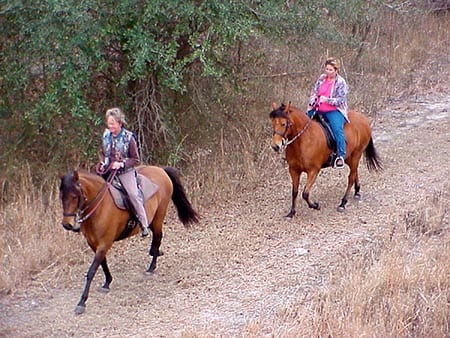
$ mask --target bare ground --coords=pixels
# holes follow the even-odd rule
[[[449,96],[445,94],[419,97],[410,103],[398,102],[376,116],[372,122],[375,145],[384,162],[384,173],[371,173],[361,164],[362,200],[349,202],[345,213],[335,212],[346,184],[347,170],[325,169],[320,175],[312,192],[313,199],[321,202],[321,211],[311,210],[299,198],[296,218],[288,222],[282,217],[289,211],[290,195],[290,182],[286,167],[277,155],[271,154],[273,171],[266,177],[262,177],[259,186],[227,201],[222,201],[213,208],[199,210],[202,216],[201,224],[189,230],[184,229],[172,210],[167,220],[162,248],[166,254],[159,259],[157,272],[149,278],[144,273],[148,263],[147,249],[148,241],[136,237],[116,244],[107,256],[114,279],[108,295],[95,290],[104,282],[100,269],[93,283],[85,314],[76,317],[74,311],[84,284],[84,277],[93,256],[88,249],[66,255],[67,268],[52,266],[41,272],[24,292],[0,298],[0,336],[11,337],[137,337],[252,336],[252,332],[268,336],[289,335],[289,326],[277,327],[289,314],[290,304],[303,304],[306,310],[312,294],[326,287],[329,274],[343,264],[343,258],[367,249],[389,235],[393,219],[417,207],[418,201],[437,192],[449,190],[450,127]],[[80,248],[88,248],[83,239],[79,236]]]

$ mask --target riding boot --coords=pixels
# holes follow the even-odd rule
[[[137,215],[138,221],[139,221],[139,225],[141,230],[141,236],[144,237],[148,236],[149,234],[149,229],[147,219],[146,217],[142,217],[141,215]]]
[[[140,222],[141,232],[141,237],[147,237],[149,235],[148,228],[148,227],[143,226]]]

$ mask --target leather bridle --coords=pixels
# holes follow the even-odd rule
[[[113,180],[117,173],[118,169],[113,169],[108,179],[97,194],[86,206],[82,207],[85,203],[87,199],[85,195],[80,182],[77,182],[76,184],[78,199],[77,208],[76,212],[71,213],[67,213],[63,212],[63,217],[75,217],[75,222],[80,224],[87,220],[97,209],[100,205],[106,194]]]
[[[312,119],[308,119],[308,121],[300,131],[290,140],[288,140],[286,135],[288,131],[288,130],[292,125],[291,121],[288,118],[287,121],[285,129],[283,133],[281,133],[275,130],[273,130],[273,135],[277,135],[281,137],[282,139],[282,146],[283,150],[287,148],[286,147],[294,142],[304,133],[311,123]]]

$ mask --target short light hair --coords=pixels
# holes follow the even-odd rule
[[[116,121],[124,125],[126,124],[126,119],[125,115],[121,109],[116,107],[106,110],[105,118],[107,121],[109,117],[113,117]]]
[[[340,63],[339,60],[333,57],[328,57],[325,61],[324,66],[330,65],[335,68],[336,71],[339,71],[340,67]]]

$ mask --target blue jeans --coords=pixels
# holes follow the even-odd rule
[[[346,147],[344,131],[344,125],[346,121],[344,116],[337,109],[336,111],[332,111],[325,113],[320,114],[326,119],[330,126],[332,130],[335,137],[337,148],[337,155],[345,158],[346,154]],[[314,112],[314,109],[307,111],[308,116],[311,117]]]

